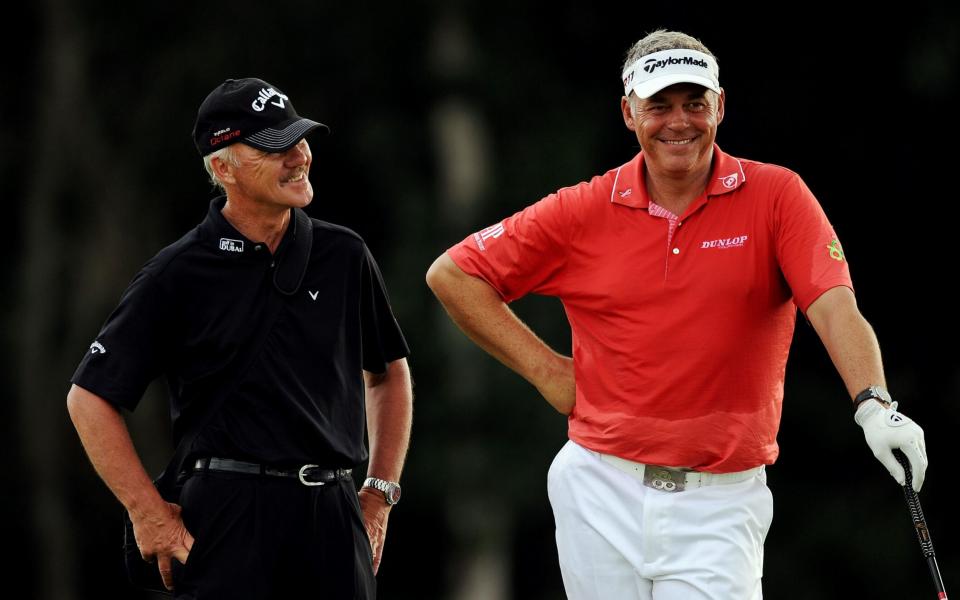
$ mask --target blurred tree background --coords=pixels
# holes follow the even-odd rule
[[[197,106],[226,77],[260,76],[288,93],[300,113],[331,125],[332,135],[314,143],[312,216],[350,226],[366,239],[382,267],[399,320],[409,338],[417,394],[413,440],[404,477],[404,500],[393,513],[379,580],[382,599],[541,600],[563,598],[544,477],[553,455],[565,441],[565,424],[528,385],[470,344],[451,324],[422,281],[430,261],[455,242],[548,194],[628,161],[638,149],[619,116],[620,66],[627,47],[655,27],[679,29],[701,38],[718,57],[729,102],[717,141],[733,155],[784,165],[800,173],[823,204],[845,246],[862,310],[881,338],[891,391],[926,431],[931,465],[922,497],[948,588],[960,586],[960,534],[948,488],[949,438],[960,425],[960,360],[954,290],[958,241],[949,222],[957,199],[957,120],[960,20],[956,6],[912,3],[893,14],[870,8],[839,19],[835,7],[805,4],[756,11],[743,4],[477,1],[145,3],[39,1],[4,6],[8,34],[0,38],[5,85],[0,96],[0,188],[11,234],[3,275],[3,386],[8,392],[0,422],[8,459],[0,505],[8,551],[6,583],[37,599],[145,598],[125,585],[120,562],[120,508],[85,459],[64,407],[69,377],[130,278],[144,261],[202,219],[212,194],[190,136]],[[768,470],[777,508],[766,551],[765,590],[769,598],[927,598],[931,587],[899,489],[870,454],[851,415],[842,384],[810,327],[800,318],[788,372],[779,462]],[[171,451],[163,385],[156,384],[128,422],[149,470],[159,472]],[[559,301],[528,297],[514,308],[556,348],[569,349],[569,331]]]

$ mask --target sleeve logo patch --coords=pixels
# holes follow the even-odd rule
[[[827,246],[828,251],[831,258],[839,262],[843,262],[845,260],[845,256],[841,246],[839,240],[835,238],[832,240],[831,244]]]
[[[92,354],[105,354],[106,350],[104,346],[98,341],[94,341],[89,347]]]
[[[475,241],[481,251],[485,251],[486,249],[484,242],[485,240],[499,238],[504,232],[504,228],[502,223],[497,224],[482,230],[474,234]]]

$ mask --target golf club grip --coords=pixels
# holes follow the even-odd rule
[[[893,454],[905,471],[905,485],[903,486],[904,494],[918,537],[921,548],[931,574],[938,596],[938,600],[947,600],[947,597],[937,563],[931,537],[924,517],[918,496],[912,485],[912,471],[909,461],[901,450],[893,450]]]
[[[912,487],[912,471],[909,461],[902,452],[898,450],[894,450],[894,455],[905,471],[905,484],[903,487],[904,494],[918,537],[924,556],[927,557],[934,554],[934,550],[927,526],[916,491]]]

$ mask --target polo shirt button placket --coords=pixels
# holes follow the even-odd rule
[[[255,244],[253,247],[254,251],[258,253],[262,252],[263,248],[264,248],[264,244],[260,243],[261,244]],[[271,259],[269,264],[269,268],[275,268],[275,259]]]

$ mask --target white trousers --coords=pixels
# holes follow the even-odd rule
[[[649,488],[636,478],[601,460],[599,455],[569,440],[553,460],[548,475],[548,492],[555,518],[558,555],[566,593],[571,600],[760,600],[764,541],[772,520],[772,499],[763,470],[747,481],[669,492]]]

